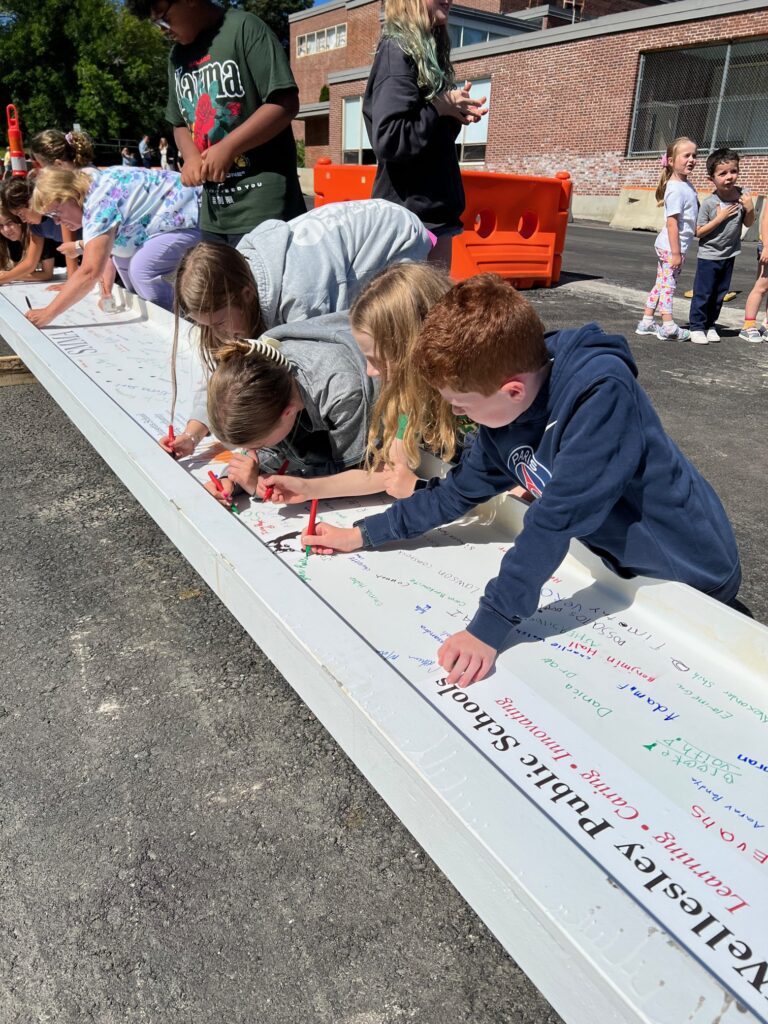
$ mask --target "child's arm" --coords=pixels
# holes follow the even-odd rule
[[[238,155],[262,145],[276,136],[293,121],[299,109],[298,89],[275,90],[269,97],[268,101],[264,103],[240,125],[202,153],[202,180],[223,182],[227,176],[234,160]]]
[[[40,281],[49,280],[53,273],[53,260],[43,262],[50,263],[50,271],[44,275],[37,271],[37,267],[41,260],[44,247],[44,237],[30,233],[26,250],[21,260],[10,270],[0,272],[0,285],[11,283],[15,281]]]
[[[708,234],[724,221],[736,215],[740,212],[741,206],[737,201],[722,208],[718,207],[717,211],[713,217],[705,223],[699,223],[696,229],[696,238],[702,238]],[[670,243],[671,241],[671,231],[670,233]]]
[[[394,497],[407,497],[413,492],[418,477],[407,468],[380,466],[376,470],[352,469],[331,476],[310,478],[274,475],[264,478],[265,487],[273,487],[272,501],[279,504],[303,503],[309,500],[370,495],[385,491]]]
[[[671,215],[666,218],[668,235],[670,243],[669,260],[669,265],[674,269],[682,266],[682,255],[680,247],[679,215]]]
[[[112,228],[107,232],[89,241],[85,246],[82,265],[47,307],[28,310],[26,317],[39,328],[43,328],[52,322],[56,317],[86,296],[103,274],[113,246],[116,228]]]
[[[65,251],[66,268],[67,278],[71,278],[77,270],[79,266],[78,259],[74,256],[68,255]],[[62,246],[68,243],[73,243],[76,241],[75,236],[75,232],[61,225],[62,241]]]
[[[176,145],[183,158],[183,164],[181,172],[182,185],[189,187],[195,187],[203,184],[202,165],[202,157],[187,126],[175,126],[173,132]]]
[[[744,211],[743,226],[750,228],[754,223],[756,214],[753,199],[747,194],[742,194],[741,199],[741,205]]]

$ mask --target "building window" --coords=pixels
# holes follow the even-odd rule
[[[661,154],[676,137],[687,136],[696,142],[703,152],[726,145],[744,154],[768,152],[768,39],[654,53],[642,54],[639,72],[628,152],[628,156],[649,156]]]
[[[346,47],[347,25],[346,23],[297,36],[296,44],[296,54],[298,58],[338,48]]]
[[[448,27],[449,35],[451,42],[451,48],[457,48],[472,45],[489,41],[492,38],[501,38],[501,36],[496,36],[484,29],[461,24],[462,23],[451,22]]]
[[[363,100],[361,96],[344,98],[343,103],[343,111],[342,164],[375,164],[375,160],[362,114],[362,106]]]
[[[488,133],[488,115],[485,115],[479,122],[463,126],[457,140],[457,152],[460,163],[482,163],[485,159],[486,148]],[[476,79],[472,84],[470,92],[471,96],[479,99],[485,96],[488,104],[491,97],[491,79]]]

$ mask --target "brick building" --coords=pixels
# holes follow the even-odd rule
[[[680,134],[690,135],[705,153],[712,145],[732,145],[743,154],[742,177],[751,192],[768,193],[768,8],[764,0],[679,0],[644,3],[639,0],[585,0],[585,4],[526,6],[525,0],[477,0],[472,8],[456,6],[452,9],[453,58],[458,80],[470,79],[479,91],[490,96],[490,113],[481,125],[463,129],[459,156],[466,165],[497,171],[548,175],[562,168],[570,170],[575,182],[574,209],[577,215],[611,219],[622,188],[654,186],[658,178],[659,155],[668,141]],[[373,162],[361,115],[361,100],[380,29],[379,0],[332,0],[320,7],[291,16],[292,65],[299,85],[302,105],[296,137],[305,139],[308,166],[325,154],[336,162]],[[701,160],[693,183],[703,188],[707,183]]]

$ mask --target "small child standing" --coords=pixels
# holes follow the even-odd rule
[[[656,282],[648,297],[642,320],[638,323],[635,333],[639,335],[655,335],[661,340],[690,341],[690,332],[676,324],[673,318],[672,301],[687,249],[694,237],[698,212],[698,197],[688,178],[695,166],[697,146],[692,140],[681,136],[671,144],[662,160],[663,171],[656,192],[657,203],[664,206],[665,224],[655,241],[658,262]],[[654,313],[658,310],[663,321],[659,328],[654,322]]]
[[[702,202],[699,212],[696,231],[699,245],[689,322],[692,344],[703,344],[721,341],[715,325],[730,285],[736,256],[741,252],[741,225],[748,227],[754,222],[755,213],[752,201],[737,185],[739,173],[739,154],[730,148],[719,148],[710,153],[706,160],[707,174],[715,187],[713,193]]]

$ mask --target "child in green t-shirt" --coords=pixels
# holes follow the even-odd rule
[[[174,139],[183,160],[182,184],[192,186],[204,184],[200,228],[210,239],[233,243],[266,219],[291,219],[306,210],[297,177],[296,150],[290,125],[299,108],[298,90],[283,47],[269,27],[255,15],[230,8],[226,12],[208,0],[127,0],[126,8],[137,17],[149,18],[175,41],[169,57],[169,92],[166,116],[174,128]]]

